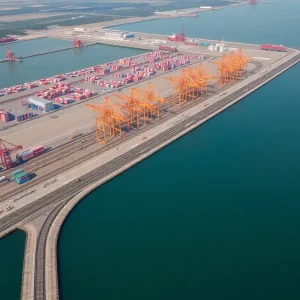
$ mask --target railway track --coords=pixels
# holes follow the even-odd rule
[[[51,165],[59,159],[62,159],[78,151],[82,147],[86,148],[97,143],[94,137],[94,132],[82,136],[74,141],[71,141],[40,156],[29,161],[23,166],[24,170],[30,173],[34,173],[41,169]],[[118,145],[130,138],[134,132],[138,132],[140,134],[152,127],[164,122],[175,114],[178,113],[182,113],[186,110],[200,103],[198,100],[194,102],[190,102],[182,106],[181,109],[176,112],[172,110],[172,104],[167,104],[162,107],[162,117],[154,122],[137,130],[135,129],[129,131],[130,134],[126,134],[122,140],[118,139],[112,140],[107,144],[89,154],[89,158],[101,154],[109,149]],[[69,169],[73,166],[73,162],[70,162],[62,167],[47,173],[47,174],[39,176],[13,191],[10,191],[6,193],[2,193],[0,202],[4,202],[8,199],[17,195],[40,183]],[[255,62],[255,68],[244,77],[247,78],[261,68],[262,64],[259,62]],[[76,158],[76,164],[79,164],[85,161],[88,157],[84,156]],[[201,101],[204,101],[213,95],[211,93],[201,97]],[[2,172],[2,174],[8,177],[13,170],[11,170]],[[218,93],[219,93],[226,89],[231,85],[228,85],[218,89]]]
[[[45,300],[45,286],[44,282],[45,280],[44,276],[45,268],[44,263],[45,265],[45,256],[46,244],[49,230],[57,215],[61,209],[62,209],[63,205],[58,205],[49,215],[43,225],[39,234],[37,241],[37,245],[35,259],[35,279],[34,277],[35,282],[34,297],[35,300]]]

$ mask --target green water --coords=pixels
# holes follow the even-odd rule
[[[59,239],[59,274],[61,299],[152,300],[178,299],[241,300],[265,300],[300,299],[300,244],[299,240],[300,226],[299,212],[300,144],[299,138],[300,128],[298,87],[297,83],[300,75],[300,65],[292,69],[199,128],[95,191],[76,207],[65,223]],[[293,1],[276,1],[273,5],[248,6],[199,15],[198,19],[179,19],[148,22],[122,27],[134,31],[149,31],[159,33],[171,33],[183,24],[188,35],[212,38],[222,37],[226,27],[225,39],[260,43],[269,42],[300,46],[298,31],[300,21],[295,18],[300,3]],[[277,22],[271,20],[278,18]]]
[[[24,252],[26,234],[22,231],[17,231],[2,239],[0,239],[0,256],[1,260],[0,267],[0,300],[16,300],[20,299],[21,288],[22,272]]]
[[[66,51],[58,52],[40,56],[37,56],[25,59],[21,63],[15,62],[0,63],[0,88],[2,88],[51,76],[62,73],[70,72],[94,65],[99,64],[142,53],[146,51],[136,49],[115,47],[116,46],[97,45],[79,49],[71,49]],[[39,40],[41,44],[43,40]]]

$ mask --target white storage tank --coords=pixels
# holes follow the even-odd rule
[[[32,105],[32,108],[45,112],[49,112],[53,110],[54,110],[54,106],[53,102],[39,97],[33,96],[32,96],[28,98],[29,103]]]

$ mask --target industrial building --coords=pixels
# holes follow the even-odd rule
[[[28,101],[33,109],[35,109],[44,112],[49,112],[55,109],[54,103],[51,101],[38,97],[34,96],[30,96],[28,99]]]

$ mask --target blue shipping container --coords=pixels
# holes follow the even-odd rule
[[[29,181],[29,177],[24,177],[26,178],[18,179],[15,181],[19,184],[22,184],[28,181]]]
[[[12,176],[14,180],[16,176],[16,175],[23,172],[23,169],[19,169],[17,170],[13,172],[12,171]]]

